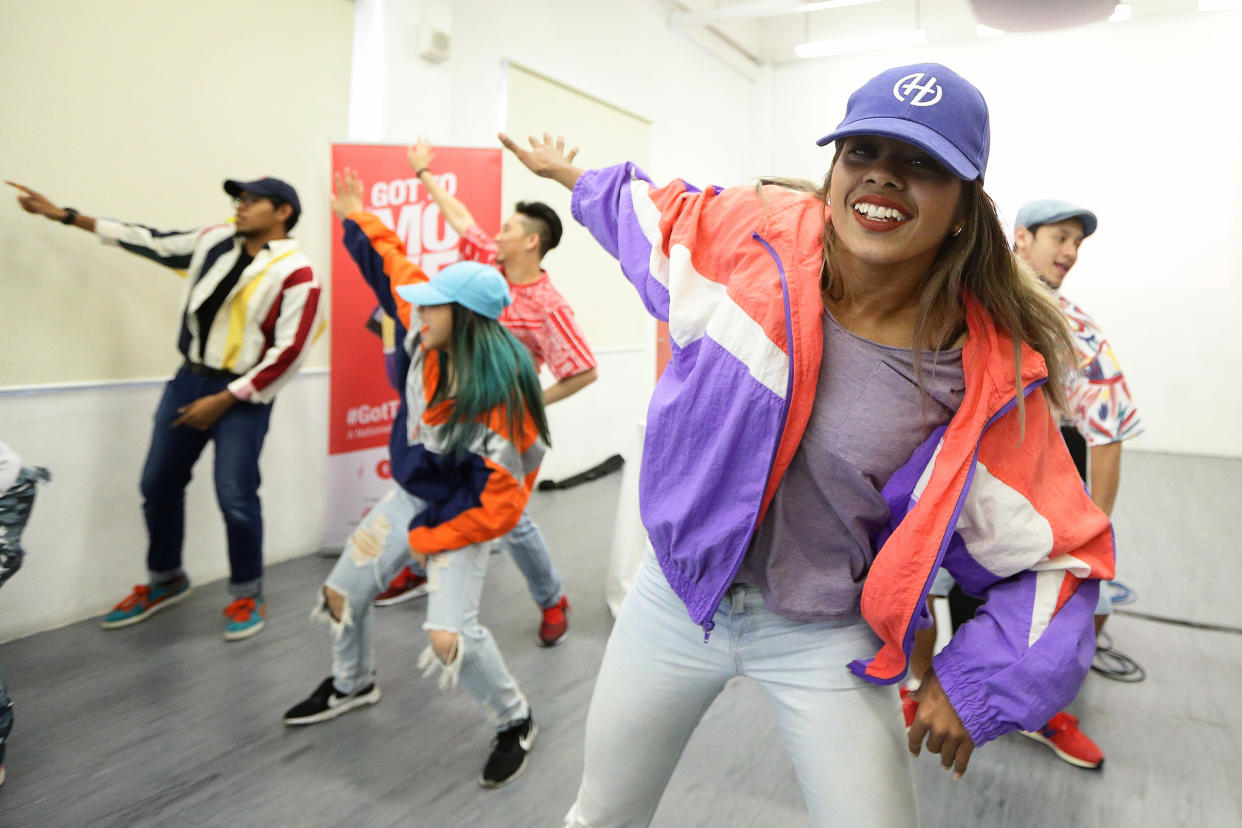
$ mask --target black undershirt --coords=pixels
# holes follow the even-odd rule
[[[209,297],[194,311],[199,333],[199,350],[198,359],[201,364],[203,360],[203,352],[215,315],[239,280],[242,273],[255,258],[248,254],[243,246],[235,264],[229,272],[220,282]]]

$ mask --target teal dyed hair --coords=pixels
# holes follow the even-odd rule
[[[516,436],[521,432],[525,409],[529,410],[540,436],[546,444],[551,445],[543,400],[543,393],[528,350],[496,320],[478,314],[456,303],[452,303],[451,348],[441,352],[441,381],[435,393],[435,399],[454,398],[446,449],[459,455],[464,452],[473,432],[472,424],[500,404],[505,407],[510,433]],[[455,390],[445,394],[445,378],[450,375],[455,379]]]

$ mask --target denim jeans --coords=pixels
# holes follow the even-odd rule
[[[549,549],[536,523],[530,518],[529,513],[524,511],[517,526],[501,539],[501,544],[511,555],[515,564],[524,577],[531,597],[540,608],[545,609],[555,606],[564,597],[562,580],[551,559]],[[411,570],[421,575],[427,574],[416,560],[409,565]]]
[[[7,738],[11,730],[13,722],[13,705],[7,693],[3,674],[0,670],[0,766],[4,765]]]
[[[420,558],[428,578],[427,610],[423,629],[458,633],[457,655],[452,663],[445,666],[428,646],[418,663],[429,673],[439,670],[442,689],[459,680],[484,710],[489,722],[498,730],[525,718],[530,711],[526,700],[509,671],[489,630],[479,622],[478,609],[489,557],[488,544],[477,544]],[[373,600],[411,558],[407,530],[411,519],[424,508],[423,502],[396,486],[374,506],[352,534],[324,586],[346,597],[339,622],[331,618],[322,594],[316,614],[332,622],[333,678],[337,691],[352,693],[374,681]]]
[[[563,598],[563,587],[561,578],[551,560],[549,549],[538,527],[525,510],[517,526],[502,538],[501,542],[511,555],[514,562],[525,578],[531,596],[538,606],[545,609],[555,606]]]
[[[167,385],[155,415],[152,438],[141,479],[144,512],[149,538],[147,565],[153,582],[165,582],[183,574],[181,569],[184,532],[184,492],[195,464],[209,441],[215,444],[214,480],[217,497],[225,522],[231,574],[229,588],[234,597],[254,597],[261,593],[263,568],[262,555],[262,517],[258,491],[260,484],[259,457],[270,420],[271,404],[236,403],[206,432],[183,426],[170,426],[179,415],[177,409],[227,387],[228,379],[195,375],[182,367]]]
[[[21,567],[24,556],[21,538],[33,507],[38,482],[51,480],[49,472],[44,467],[24,467],[19,470],[15,483],[8,489],[0,492],[0,585],[4,584]]]
[[[874,655],[880,641],[864,623],[789,622],[765,608],[760,590],[736,585],[719,604],[708,643],[670,587],[649,549],[611,633],[587,716],[584,771],[576,802],[566,817],[566,825],[599,827],[648,825],[687,741],[707,709],[731,678],[744,675],[760,683],[772,704],[814,825],[912,826],[918,824],[913,782],[897,686],[875,686],[853,675],[846,666],[851,659]]]
[[[27,467],[21,469],[13,486],[4,491],[0,491],[0,586],[21,567],[24,554],[20,541],[34,504],[37,483],[41,480],[46,481],[50,479],[47,470],[41,467]],[[0,670],[0,767],[4,764],[7,738],[13,725],[13,704],[7,693],[3,672]]]

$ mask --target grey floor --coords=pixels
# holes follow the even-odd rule
[[[227,644],[220,639],[225,590],[220,582],[199,588],[187,602],[130,630],[104,633],[92,621],[0,645],[0,658],[18,709],[0,802],[0,826],[308,825],[553,826],[571,803],[580,772],[584,715],[610,622],[603,598],[603,577],[619,476],[567,491],[536,494],[531,507],[552,545],[574,605],[571,637],[562,647],[544,651],[533,644],[538,617],[509,559],[493,556],[484,616],[530,700],[542,733],[525,774],[506,789],[484,792],[475,782],[491,737],[464,691],[443,693],[413,670],[423,643],[419,602],[379,611],[380,705],[324,724],[294,731],[280,726],[280,712],[306,695],[328,673],[327,631],[307,619],[312,596],[332,561],[315,555],[274,567],[268,572],[269,627],[252,641]],[[1047,749],[1016,735],[979,749],[964,780],[955,783],[927,756],[914,762],[923,825],[930,826],[1211,826],[1242,825],[1242,704],[1242,636],[1119,616],[1109,623],[1114,642],[1148,669],[1146,682],[1126,685],[1090,676],[1072,709],[1108,755],[1102,771],[1082,771],[1056,760]],[[1117,516],[1121,578],[1140,594],[1135,611],[1241,627],[1239,537],[1242,462],[1127,453]],[[797,826],[810,824],[769,707],[755,686],[742,681],[728,686],[693,737],[656,816],[657,826]]]

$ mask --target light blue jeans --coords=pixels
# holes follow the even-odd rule
[[[438,670],[442,689],[460,682],[483,709],[490,723],[499,731],[529,715],[528,703],[509,671],[490,631],[479,623],[478,609],[489,557],[488,544],[475,544],[418,559],[427,572],[428,595],[424,630],[440,630],[458,634],[457,652],[452,662],[444,665],[428,645],[418,662],[428,675]],[[352,534],[324,586],[346,598],[339,622],[330,617],[322,591],[316,615],[330,621],[333,631],[333,677],[336,690],[351,694],[374,680],[373,600],[411,558],[406,530],[412,518],[425,507],[423,502],[396,486],[374,506]]]
[[[547,609],[558,604],[564,595],[561,577],[552,562],[548,547],[536,523],[524,511],[517,526],[499,540],[511,555],[515,564],[524,577],[531,597],[541,609]],[[416,559],[410,566],[411,571],[426,576],[421,565]]]
[[[541,609],[546,609],[555,606],[563,598],[563,585],[560,576],[551,560],[549,549],[538,527],[525,510],[517,526],[501,539],[502,545],[508,550],[514,562],[525,578],[531,597]]]
[[[864,623],[799,623],[786,620],[766,609],[760,591],[751,587],[736,587],[723,599],[714,616],[715,627],[707,644],[667,582],[649,548],[622,607],[608,644],[587,717],[584,772],[577,798],[566,818],[566,825],[599,828],[648,825],[689,737],[710,705],[731,678],[744,675],[760,683],[772,703],[814,825],[915,826],[917,815],[909,756],[897,687],[872,685],[854,676],[845,666],[851,659],[874,656],[880,641]]]

